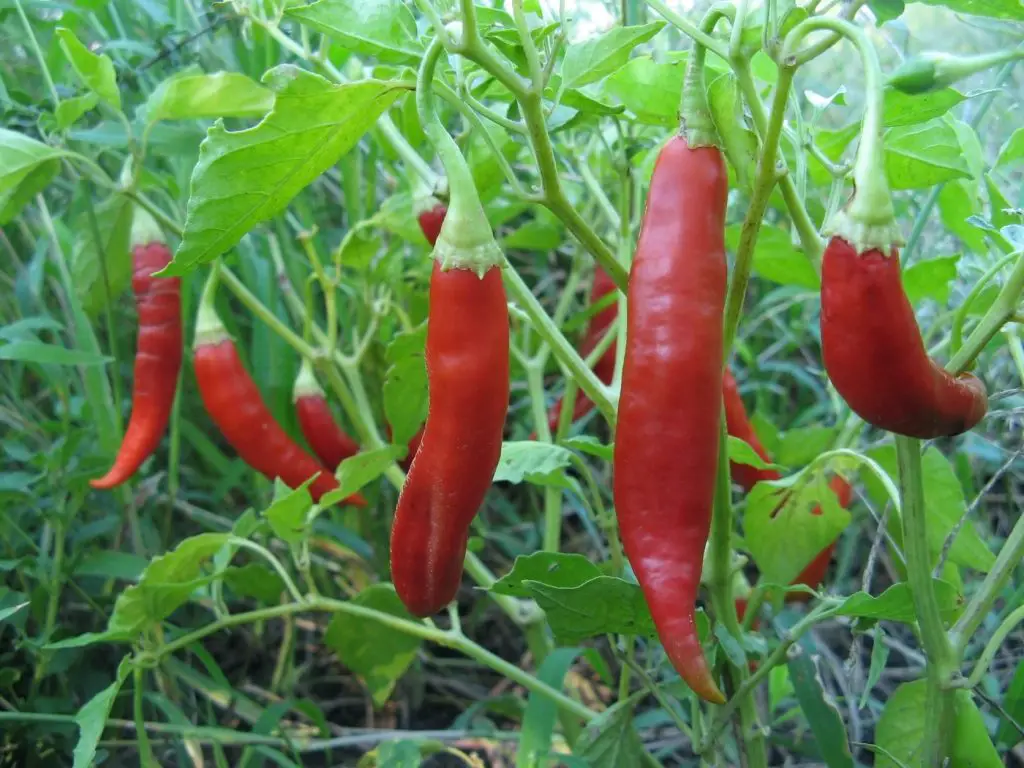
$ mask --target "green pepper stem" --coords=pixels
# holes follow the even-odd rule
[[[439,234],[433,253],[444,269],[457,268],[470,269],[482,277],[488,269],[502,265],[503,255],[497,244],[476,190],[471,171],[457,144],[442,124],[435,107],[432,84],[438,60],[444,50],[441,39],[436,36],[427,49],[418,73],[416,99],[417,110],[425,133],[444,166],[449,182],[449,208]]]
[[[220,279],[220,261],[218,260],[213,263],[202,293],[197,313],[194,341],[194,347],[212,345],[231,338],[216,310],[214,302]]]
[[[788,34],[783,49],[783,61],[796,61],[797,44],[812,31],[829,30],[845,37],[857,47],[863,65],[865,80],[865,109],[860,140],[853,172],[854,194],[848,206],[837,213],[825,227],[826,234],[837,235],[848,241],[860,252],[875,249],[887,254],[901,241],[886,174],[882,136],[883,124],[883,98],[881,70],[876,51],[862,30],[844,19],[825,17],[815,17],[802,22]]]

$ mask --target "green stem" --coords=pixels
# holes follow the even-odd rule
[[[220,279],[255,316],[304,358],[311,359],[315,357],[316,351],[300,336],[293,331],[271,310],[260,301],[228,267],[221,265],[220,270]]]
[[[825,619],[830,608],[826,603],[821,603],[804,618],[792,626],[784,639],[761,663],[755,671],[742,684],[726,704],[717,710],[713,721],[709,726],[697,751],[703,755],[712,747],[719,733],[723,730],[742,701],[749,698],[765,680],[775,667],[785,663],[789,650],[811,627]]]
[[[999,553],[994,564],[987,574],[980,587],[968,603],[964,611],[950,632],[951,641],[958,654],[962,654],[970,640],[977,632],[992,606],[1024,557],[1024,515],[1020,515],[1017,520],[1010,534]]]
[[[958,665],[944,627],[934,590],[931,572],[931,557],[927,537],[927,524],[922,477],[920,440],[898,435],[896,441],[900,489],[903,542],[908,578],[923,649],[927,658],[926,678],[927,689],[925,719],[920,745],[920,767],[929,768],[940,766],[948,753],[949,740],[951,736],[954,701],[950,684]]]
[[[796,187],[794,180],[783,171],[778,183],[791,219],[799,237],[803,251],[815,266],[820,263],[823,246],[817,227],[811,219]],[[751,112],[756,129],[762,140],[767,136],[769,117],[760,99],[757,87],[754,81],[749,61],[744,60],[735,67],[735,73],[745,100]]]
[[[709,554],[711,558],[709,584],[716,621],[721,623],[732,637],[740,638],[742,634],[735,607],[732,590],[733,584],[732,542],[733,514],[724,410],[721,417],[714,507],[712,521]],[[746,664],[734,665],[730,658],[729,671],[733,692],[728,703],[737,702],[740,716],[740,727],[743,734],[748,768],[767,768],[767,745],[763,734],[757,723],[757,711],[752,690],[738,696],[750,674]]]
[[[135,723],[139,759],[142,766],[152,766],[156,764],[148,734],[146,730],[143,706],[144,698],[144,668],[138,664],[133,670],[133,715]]]
[[[556,357],[569,371],[572,376],[610,424],[614,426],[616,416],[614,403],[610,397],[607,389],[560,331],[514,268],[507,264],[503,272],[506,287],[511,296],[529,316],[535,330],[550,346]]]
[[[996,275],[1005,267],[1012,262],[1020,260],[1020,254],[1012,253],[1005,256],[987,270],[976,282],[955,312],[951,329],[949,346],[950,350],[954,354],[959,351],[963,344],[963,330],[970,308]]]
[[[22,6],[21,0],[15,0],[14,4],[31,49],[37,61],[44,80],[51,95],[53,102],[54,109],[60,105],[60,98],[49,70],[46,59],[43,54],[39,45],[33,29]]]
[[[946,368],[952,372],[958,373],[966,369],[994,336],[999,332],[1003,325],[1015,315],[1020,298],[1024,290],[1024,255],[1018,252],[1016,256],[1017,262],[992,305],[961,347],[954,354]]]
[[[729,51],[721,42],[700,29],[691,22],[670,9],[662,0],[646,0],[647,5],[698,44],[711,51],[724,60],[729,60]]]
[[[737,331],[753,263],[754,248],[769,200],[778,178],[777,163],[778,152],[788,97],[795,71],[783,66],[779,71],[774,95],[771,115],[762,144],[757,177],[751,199],[741,229],[740,238],[725,307],[723,332],[726,355],[731,350]]]
[[[1009,615],[997,629],[990,639],[974,667],[968,680],[968,687],[974,687],[980,684],[997,652],[1008,634],[1024,620],[1024,605],[1020,605]]]
[[[362,620],[378,623],[400,632],[458,651],[528,689],[554,701],[560,709],[588,722],[596,718],[596,713],[556,689],[478,645],[466,636],[439,629],[434,626],[405,619],[356,604],[322,597],[295,602],[228,616],[197,629],[145,654],[156,661],[185,648],[212,634],[227,628],[305,612],[341,613]]]

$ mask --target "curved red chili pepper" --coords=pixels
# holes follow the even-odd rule
[[[417,219],[420,226],[421,230],[431,246],[435,245],[437,240],[448,209],[443,203],[438,202],[428,210],[424,211],[418,215]]]
[[[359,452],[359,445],[341,429],[334,418],[329,405],[308,364],[304,361],[296,379],[293,395],[297,418],[304,438],[314,453],[327,468],[333,471],[343,461]]]
[[[686,683],[703,699],[720,703],[725,699],[714,681],[701,648],[694,616],[705,546],[709,533],[715,488],[721,406],[723,319],[727,274],[724,245],[727,175],[721,152],[713,147],[690,148],[683,137],[675,136],[663,147],[656,161],[629,282],[626,350],[614,453],[614,496],[622,543],[644,593],[665,652]]]
[[[139,329],[134,367],[134,384],[131,416],[122,444],[112,467],[103,477],[90,481],[91,486],[98,489],[109,489],[126,481],[155,450],[168,424],[176,391],[182,356],[182,334],[180,288],[180,278],[159,278],[152,276],[170,263],[173,255],[163,242],[135,245],[132,252],[133,269],[132,284],[136,299]]]
[[[213,422],[245,462],[270,479],[279,478],[291,488],[296,488],[313,476],[318,475],[308,488],[315,502],[326,493],[339,487],[334,475],[295,443],[277,422],[265,404],[255,383],[245,368],[231,338],[200,342],[195,349],[194,367],[202,400]],[[344,503],[365,507],[367,501],[358,493],[345,498]]]
[[[421,442],[399,498],[391,535],[391,570],[395,589],[407,608],[416,616],[428,616],[442,609],[455,597],[461,578],[469,528],[489,488],[499,459],[509,394],[509,323],[505,292],[499,267],[488,268],[482,279],[473,271],[457,268],[444,270],[435,262],[430,285],[430,305],[426,346],[426,359],[430,394],[428,415]]]
[[[618,316],[618,302],[613,302],[594,314],[590,319],[579,349],[580,356],[586,357],[596,347]],[[594,364],[593,369],[598,379],[608,386],[614,377],[616,358],[616,345],[614,341]],[[590,304],[595,304],[605,296],[616,290],[614,282],[605,270],[601,266],[596,267],[590,295]],[[572,422],[577,421],[591,411],[595,406],[592,400],[583,392],[579,392],[574,403]],[[556,432],[562,408],[562,397],[549,409],[548,418],[551,431]]]
[[[861,253],[842,237],[833,236],[823,256],[821,330],[824,364],[830,380],[855,413],[872,425],[902,435],[924,439],[956,435],[973,428],[988,410],[985,385],[972,374],[951,375],[928,357],[911,306],[902,287],[898,254],[895,248],[887,255],[873,248]]]

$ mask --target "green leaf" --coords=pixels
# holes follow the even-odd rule
[[[134,206],[126,195],[116,194],[94,206],[95,226],[89,210],[85,210],[75,218],[73,228],[76,234],[70,265],[74,283],[84,309],[91,315],[96,315],[105,305],[108,290],[111,302],[128,288],[131,280],[132,266],[130,243]]]
[[[300,191],[352,148],[401,92],[389,83],[371,80],[335,85],[316,75],[290,65],[280,65],[263,77],[277,94],[273,110],[254,128],[228,133],[220,120],[209,130],[193,172],[185,231],[174,261],[164,273],[180,275],[221,255],[257,224],[279,214]]]
[[[904,289],[911,304],[915,305],[925,299],[931,299],[944,306],[949,300],[952,283],[956,280],[957,265],[960,260],[960,254],[918,261],[904,271],[902,277]]]
[[[818,553],[835,541],[851,520],[850,513],[840,506],[833,491],[829,488],[827,474],[819,472],[808,480],[805,471],[781,480],[758,483],[748,496],[745,523],[747,545],[765,581],[777,584],[789,584]]]
[[[132,581],[138,580],[148,564],[146,559],[132,553],[117,551],[105,551],[99,550],[88,554],[79,561],[75,567],[73,572],[76,577],[89,576],[118,579]]]
[[[276,536],[292,546],[296,546],[308,538],[310,528],[309,515],[313,502],[307,487],[313,482],[312,476],[298,488],[293,490],[284,485],[278,478],[275,482],[275,496],[271,506],[266,509],[263,515]]]
[[[869,7],[876,17],[878,26],[880,26],[888,21],[894,20],[900,17],[903,13],[905,9],[905,5],[904,0],[869,0]]]
[[[205,533],[186,539],[170,552],[153,559],[141,576],[139,583],[128,588],[118,597],[107,625],[107,633],[122,636],[132,636],[161,621],[187,601],[196,588],[209,582],[211,577],[200,577],[203,563],[214,555],[221,546],[227,542],[229,533]]]
[[[884,92],[884,110],[883,125],[888,128],[918,124],[940,117],[965,100],[965,96],[951,87],[923,94],[908,94],[893,88],[887,88]]]
[[[421,768],[422,764],[420,746],[417,742],[408,740],[393,740],[382,743],[375,751],[376,761],[373,768]]]
[[[336,39],[346,48],[357,54],[376,58],[384,62],[418,64],[423,54],[423,49],[417,38],[416,22],[409,5],[399,0],[322,0],[308,5],[292,5],[284,14],[310,28]]]
[[[62,50],[76,72],[88,88],[97,94],[100,99],[119,110],[122,106],[117,85],[116,75],[112,61],[108,56],[95,54],[79,41],[72,31],[63,27],[57,27],[56,32]]]
[[[550,626],[558,643],[566,645],[575,645],[589,638],[607,634],[618,634],[656,638],[656,630],[643,594],[638,585],[610,576],[599,576],[576,587],[566,588],[553,587],[541,582],[526,581],[523,586],[545,612]]]
[[[344,460],[335,471],[340,487],[322,496],[321,507],[337,503],[360,490],[364,486],[381,476],[404,451],[402,446],[385,446],[378,449],[360,452]]]
[[[1018,128],[1013,133],[1000,150],[998,158],[994,167],[1012,166],[1024,159],[1024,128]]]
[[[505,250],[529,250],[549,252],[558,248],[565,238],[564,228],[556,217],[545,209],[541,209],[533,208],[534,217],[526,221],[522,226],[501,238],[501,244]]]
[[[562,63],[561,73],[563,86],[567,88],[577,88],[600,80],[625,64],[636,47],[654,37],[664,26],[664,22],[657,21],[638,26],[615,27],[605,33],[568,46]]]
[[[952,466],[937,448],[931,446],[922,456],[923,485],[925,496],[925,506],[929,514],[928,539],[933,564],[937,562],[946,538],[963,516],[966,506],[962,487]],[[995,557],[980,536],[972,522],[968,520],[960,530],[949,551],[950,561],[960,566],[969,567],[986,573],[994,562]],[[896,476],[896,461],[895,448],[891,445],[871,450],[868,455],[879,463],[892,478]],[[881,501],[885,496],[876,480],[870,476],[865,478],[865,486],[876,501]],[[898,514],[890,515],[890,531],[898,543],[902,542]]]
[[[538,552],[528,555],[516,556],[512,570],[497,581],[488,590],[496,594],[525,598],[530,597],[530,591],[524,583],[528,581],[556,587],[575,587],[604,574],[589,557],[577,554],[546,552]]]
[[[120,689],[132,668],[130,656],[125,656],[119,665],[115,681],[94,696],[79,709],[74,719],[80,730],[79,739],[75,746],[73,768],[89,768],[93,765],[98,745],[115,699]]]
[[[926,680],[918,680],[901,685],[888,700],[877,725],[875,734],[876,746],[885,750],[876,763],[877,768],[900,768],[921,764],[928,691]],[[998,768],[1002,763],[988,736],[987,728],[968,691],[958,690],[953,693],[955,700],[955,715],[954,732],[947,738],[950,746],[949,764],[955,768],[959,766],[975,768]]]
[[[564,440],[561,444],[568,448],[609,462],[613,460],[613,456],[614,446],[605,444],[592,435],[578,435]]]
[[[730,462],[742,464],[760,469],[764,469],[776,467],[777,465],[764,461],[758,453],[747,443],[742,439],[729,435],[728,438],[728,457]]]
[[[58,129],[65,130],[75,123],[87,112],[95,108],[100,98],[94,91],[88,94],[63,100],[55,109],[55,118]]]
[[[946,7],[953,12],[1007,20],[1020,21],[1023,15],[1020,0],[915,0],[925,5]]]
[[[876,620],[895,621],[913,625],[917,621],[909,586],[905,581],[886,588],[882,595],[875,597],[861,591],[847,597],[837,610],[837,614],[847,616]],[[932,583],[937,603],[945,621],[953,620],[959,608],[959,596],[956,588],[941,579],[933,579]]]
[[[425,362],[426,323],[417,328],[396,334],[387,347],[386,359],[389,364],[383,388],[384,412],[392,431],[391,441],[403,448],[425,422],[428,408],[428,381]]]
[[[820,286],[820,281],[814,268],[805,254],[793,243],[790,235],[787,231],[771,225],[762,225],[754,249],[753,270],[762,277],[782,285],[793,285],[817,291]],[[725,238],[727,247],[734,252],[738,249],[741,229],[741,225],[735,224],[726,227]]]
[[[801,653],[790,654],[787,664],[796,697],[814,735],[814,740],[828,768],[853,768],[854,764],[847,739],[842,718],[832,697],[826,697],[815,664],[806,648],[799,646]]]
[[[35,341],[23,341],[13,343],[0,347],[0,360],[9,360],[29,363],[74,366],[90,366],[103,365],[113,360],[109,357],[91,354],[83,351]]]
[[[678,111],[686,59],[655,62],[651,56],[640,56],[632,59],[608,78],[603,85],[605,92],[617,98],[644,123],[665,127],[675,127],[678,122]]]
[[[859,704],[859,708],[864,709],[869,701],[871,692],[877,684],[886,667],[889,654],[889,648],[884,642],[884,631],[880,625],[875,625],[872,634],[872,648],[870,665],[866,681]]]
[[[552,475],[569,466],[572,458],[569,450],[561,446],[533,441],[503,442],[500,459],[493,480],[495,482],[507,482],[518,484],[524,481],[543,485]]]
[[[338,654],[340,660],[364,681],[376,705],[381,706],[387,701],[396,683],[414,659],[423,640],[390,627],[368,617],[356,617],[339,612],[332,618],[324,638],[326,644]],[[367,588],[352,600],[352,604],[411,621],[416,620],[406,609],[390,584],[376,584]]]
[[[0,128],[0,225],[6,224],[16,216],[32,197],[47,186],[60,169],[60,158],[69,155],[67,151],[51,147],[17,132]]]
[[[224,575],[225,583],[239,596],[253,598],[265,604],[273,604],[279,601],[281,596],[285,589],[284,582],[277,573],[261,563],[249,563],[241,567],[230,567],[225,570]]]
[[[643,747],[633,724],[633,702],[628,700],[619,702],[601,714],[588,724],[575,746],[574,753],[585,760],[587,765],[593,768],[639,768],[643,763]]]
[[[731,167],[735,170],[739,185],[750,190],[756,176],[758,145],[757,137],[747,124],[736,78],[730,71],[713,78],[708,85],[708,102],[713,121],[722,142],[724,151]]]
[[[3,622],[30,604],[26,601],[6,608],[0,609],[0,622]]]
[[[558,713],[556,702],[548,696],[532,691],[529,696],[521,727],[521,736],[516,756],[516,766],[542,766],[551,748],[552,736]],[[538,678],[555,690],[562,690],[563,682],[575,659],[581,652],[581,648],[558,648],[549,653],[542,663],[537,673]]]
[[[161,82],[151,94],[139,111],[149,125],[165,120],[196,119],[209,119],[221,117],[261,117],[274,106],[274,93],[243,74],[235,72],[218,72],[211,74],[178,73]]]
[[[890,129],[885,135],[885,161],[887,177],[892,188],[898,190],[928,187],[958,178],[967,178],[972,175],[964,155],[964,149],[953,126],[943,119],[936,119],[929,122]]]
[[[839,428],[815,426],[791,429],[779,437],[775,450],[778,463],[787,466],[799,466],[807,464],[818,455],[832,447],[837,437]]]

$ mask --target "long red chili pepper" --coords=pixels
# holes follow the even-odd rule
[[[132,249],[132,286],[136,299],[138,318],[138,336],[134,370],[134,382],[131,417],[121,446],[112,467],[103,477],[90,481],[91,486],[98,489],[109,489],[126,481],[156,449],[169,421],[175,395],[182,357],[182,336],[180,278],[159,278],[152,276],[169,264],[173,256],[165,243],[155,239],[135,242]],[[155,228],[146,232],[148,236],[159,237],[159,230]],[[139,231],[137,227],[133,232],[133,241]]]
[[[440,610],[455,597],[461,577],[469,527],[489,487],[500,456],[502,436],[509,395],[509,325],[505,293],[499,267],[490,268],[482,279],[469,269],[444,269],[435,263],[431,280],[426,355],[430,391],[429,412],[421,443],[413,461],[396,510],[391,539],[391,567],[395,589],[412,614],[425,617]]]
[[[723,378],[723,391],[728,434],[746,441],[764,461],[770,462],[771,458],[757,436],[738,391],[736,380],[727,368]],[[792,580],[791,584],[802,584],[816,589],[824,580],[836,543],[834,541],[826,547]],[[777,470],[756,468],[749,465],[732,462],[729,467],[733,478],[747,492],[758,482],[778,479],[782,476]],[[841,506],[847,508],[852,500],[852,489],[848,482],[837,474],[829,482],[830,487],[836,495]],[[789,602],[809,599],[809,595],[802,593],[789,593],[786,598]],[[812,515],[823,515],[820,505],[811,510]]]
[[[724,229],[728,179],[720,150],[713,147],[691,148],[681,135],[669,140],[657,157],[629,282],[626,350],[614,453],[614,497],[623,545],[649,606],[667,655],[686,683],[702,698],[719,703],[725,700],[711,674],[701,647],[694,616],[705,545],[710,529],[718,453],[722,371],[723,317],[726,288]]]
[[[294,385],[293,398],[299,425],[306,442],[326,468],[333,470],[343,461],[359,452],[359,445],[341,429],[335,420],[322,390],[318,383],[308,362],[304,360]]]
[[[470,525],[490,485],[499,460],[509,393],[509,317],[501,270],[505,258],[494,238],[465,159],[438,117],[433,104],[432,81],[443,46],[436,38],[424,55],[418,76],[416,96],[418,113],[425,132],[442,161],[449,179],[450,203],[434,247],[425,356],[429,385],[428,414],[421,443],[401,491],[392,526],[390,559],[393,583],[401,600],[414,615],[427,616],[440,610],[455,597],[461,578]]]
[[[974,427],[987,412],[987,397],[984,383],[969,373],[953,376],[928,357],[912,309],[901,285],[899,256],[895,248],[886,253],[874,248],[860,252],[843,237],[833,236],[823,256],[821,330],[824,365],[836,389],[856,414],[875,426],[898,434],[925,439],[959,434]]]
[[[618,302],[613,302],[597,312],[591,317],[579,350],[581,356],[586,357],[596,347],[618,316]],[[611,383],[614,375],[616,356],[616,346],[613,342],[594,364],[593,369],[597,377],[606,385]],[[614,282],[604,269],[598,266],[595,270],[590,297],[591,304],[595,304],[605,296],[616,290]],[[573,423],[594,409],[594,403],[584,392],[578,392],[574,405],[572,419]],[[553,433],[557,428],[562,408],[561,398],[550,408],[548,416],[550,429]]]
[[[326,493],[337,488],[338,484],[333,474],[294,442],[275,419],[265,404],[258,388],[241,361],[234,343],[216,317],[205,296],[197,326],[194,366],[199,389],[205,407],[215,425],[247,464],[271,479],[278,478],[293,489],[317,475],[308,489],[316,502]],[[365,507],[367,501],[358,493],[345,498],[344,503]]]

